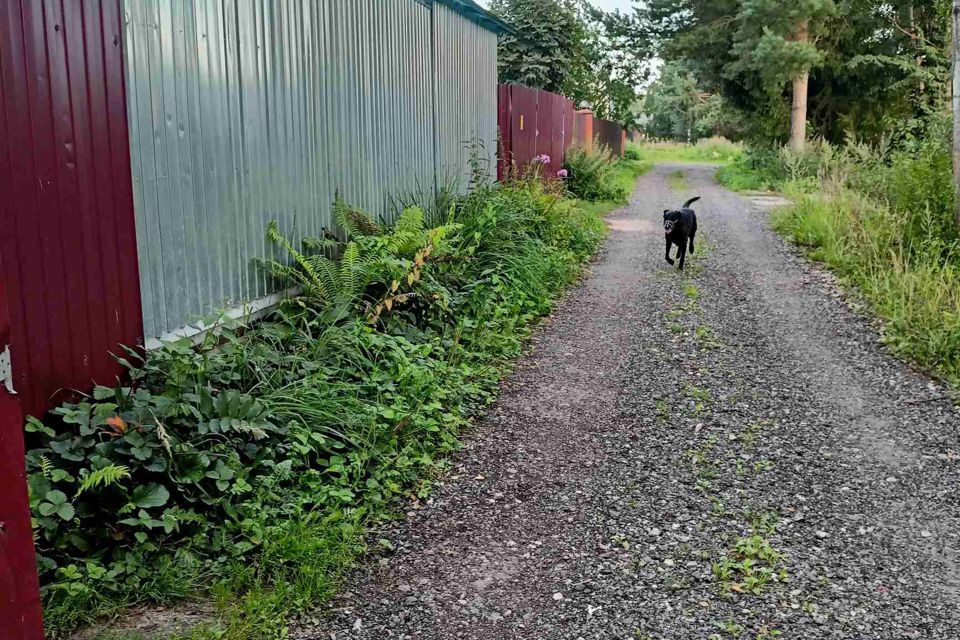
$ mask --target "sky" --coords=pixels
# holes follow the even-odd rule
[[[590,0],[593,5],[606,11],[612,11],[616,9],[620,10],[621,13],[629,13],[631,9],[632,0]]]

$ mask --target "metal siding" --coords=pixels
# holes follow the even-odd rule
[[[314,3],[260,0],[180,2],[176,0],[124,0],[128,18],[125,35],[130,141],[146,336],[158,336],[226,308],[270,294],[264,275],[254,267],[254,260],[273,253],[263,238],[267,221],[277,218],[282,230],[298,239],[331,226],[330,210],[335,191],[376,216],[388,216],[390,195],[434,188],[433,76],[430,72],[432,9],[411,0],[343,0]],[[487,99],[491,124],[495,126],[495,97]],[[496,36],[487,33],[486,43],[495,51]],[[489,91],[495,96],[495,83],[487,69]]]
[[[479,143],[480,159],[490,181],[496,176],[497,110],[497,35],[441,4],[435,3],[436,21],[435,39],[437,60],[439,141],[438,150],[438,177],[442,184],[456,180],[462,193],[469,187],[471,146]]]

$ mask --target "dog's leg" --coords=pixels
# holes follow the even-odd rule
[[[686,243],[682,243],[678,248],[679,270],[683,271],[685,261],[686,249]]]
[[[694,241],[696,230],[694,229],[691,233],[689,237],[689,250],[690,254],[694,254]]]
[[[674,260],[670,257],[671,241],[668,239],[666,239],[665,258],[668,263],[672,265],[674,264]]]

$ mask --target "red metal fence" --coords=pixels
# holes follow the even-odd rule
[[[542,90],[516,85],[500,84],[498,88],[498,122],[501,139],[498,168],[498,178],[502,179],[508,167],[513,166],[521,167],[530,163],[538,156],[546,154],[551,157],[544,172],[552,177],[562,166],[565,153],[574,144],[591,150],[596,142],[608,147],[618,156],[623,154],[625,133],[618,123],[593,117],[591,110],[576,110],[572,101],[566,97]]]
[[[622,127],[618,124],[611,121],[600,119],[594,119],[594,134],[596,142],[601,145],[609,148],[614,155],[618,157],[623,155],[625,143],[625,133]]]
[[[120,345],[143,342],[122,53],[122,12],[119,0],[73,0],[66,2],[8,0],[0,4],[0,195],[0,350],[10,344],[15,396],[0,390],[0,637],[13,640],[43,638],[26,500],[21,413],[39,416],[61,400],[65,389],[88,389],[95,381],[111,384],[121,369],[110,354],[120,352]]]
[[[572,101],[560,95],[519,85],[500,84],[498,88],[498,122],[501,138],[500,161],[498,165],[498,178],[502,179],[507,168],[512,165],[521,167],[530,163],[538,156],[549,155],[550,161],[545,168],[546,175],[554,175],[562,168],[563,156],[573,139],[574,106]]]

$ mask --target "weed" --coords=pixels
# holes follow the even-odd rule
[[[738,538],[733,547],[717,562],[713,563],[712,570],[722,594],[729,595],[733,593],[758,595],[762,594],[766,586],[772,582],[786,582],[787,575],[784,565],[784,556],[770,544],[768,540],[755,532],[753,535]]]
[[[718,339],[716,337],[711,327],[704,325],[700,325],[695,330],[694,335],[701,348],[708,349],[717,349],[722,347],[723,343]]]
[[[732,620],[728,620],[727,622],[715,623],[720,632],[733,638],[739,639],[746,630],[744,626],[739,624]]]
[[[657,414],[659,420],[665,421],[669,415],[669,406],[666,400],[661,398],[656,401],[655,406],[655,410]]]
[[[772,461],[764,459],[754,463],[754,472],[758,474],[769,470],[773,469],[775,465]]]

